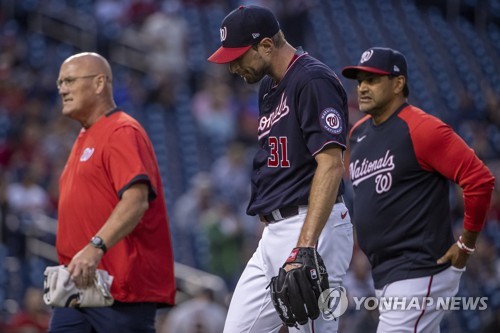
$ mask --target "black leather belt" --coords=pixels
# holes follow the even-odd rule
[[[295,216],[299,214],[299,206],[291,206],[275,210],[276,215],[281,215],[281,218],[275,218],[275,216],[271,213],[272,214],[263,215],[259,215],[260,219],[262,222],[273,223],[280,221],[280,220]]]
[[[273,211],[273,213],[265,215],[259,215],[260,219],[262,222],[271,223],[275,223],[284,219],[289,218],[295,216],[299,214],[299,206],[288,206],[290,207],[286,207]],[[335,203],[344,203],[342,195],[338,195],[336,199]]]

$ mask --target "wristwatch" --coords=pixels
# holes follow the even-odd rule
[[[102,238],[98,236],[94,236],[90,241],[90,244],[96,248],[100,249],[105,253],[107,252],[107,248]]]

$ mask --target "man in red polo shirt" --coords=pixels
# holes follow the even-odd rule
[[[66,265],[77,287],[86,288],[93,284],[96,268],[107,270],[114,278],[110,291],[116,302],[111,307],[97,308],[54,308],[49,332],[154,332],[154,322],[156,309],[159,304],[174,305],[175,289],[172,248],[166,208],[158,166],[152,145],[145,131],[137,121],[116,107],[112,93],[112,73],[108,62],[100,55],[93,53],[82,53],[70,57],[62,64],[57,83],[63,106],[62,114],[82,123],[82,128],[69,157],[60,179],[59,215],[56,245],[60,263]]]

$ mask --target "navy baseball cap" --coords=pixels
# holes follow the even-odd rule
[[[408,79],[407,70],[407,64],[405,56],[401,53],[399,51],[388,48],[376,47],[372,47],[363,53],[357,66],[347,66],[342,69],[342,75],[347,78],[352,79],[357,79],[357,76],[360,71],[382,75],[392,75],[396,76],[403,75],[406,79],[406,83],[403,91],[405,96],[408,96],[409,92],[407,83]]]
[[[241,6],[231,12],[223,19],[220,30],[220,35],[222,46],[208,58],[208,61],[221,64],[230,62],[238,58],[251,48],[255,44],[259,43],[262,39],[273,36],[279,31],[280,27],[276,18],[272,12],[264,7],[256,6]]]

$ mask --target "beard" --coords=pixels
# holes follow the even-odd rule
[[[263,77],[267,75],[268,71],[268,65],[267,67],[263,67],[259,69],[250,69],[244,74],[241,76],[244,78],[245,82],[249,84],[253,84],[259,82]]]

